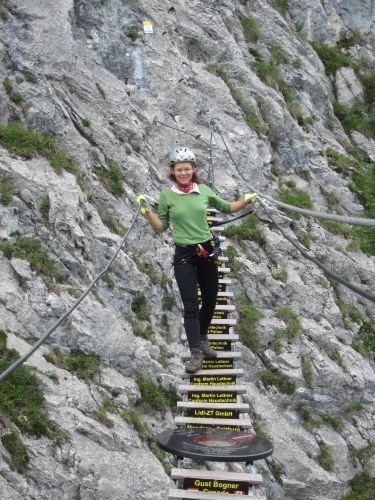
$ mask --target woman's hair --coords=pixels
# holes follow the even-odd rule
[[[195,171],[193,172],[192,181],[198,184],[201,184],[202,182],[202,181]],[[169,175],[169,179],[175,182],[176,182],[176,179],[174,173],[171,171]],[[176,165],[173,164],[169,164],[170,168],[172,168]],[[195,169],[196,165],[192,163],[193,169],[194,167]]]

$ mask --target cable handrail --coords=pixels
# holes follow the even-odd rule
[[[11,373],[28,359],[48,338],[56,329],[60,325],[65,321],[91,291],[101,277],[108,271],[121,249],[134,225],[139,213],[140,208],[138,208],[129,228],[119,245],[116,251],[106,266],[94,279],[87,288],[66,312],[61,315],[59,319],[55,322],[45,335],[40,338],[27,353],[22,356],[12,364],[3,372],[0,375],[0,382],[6,379]]]

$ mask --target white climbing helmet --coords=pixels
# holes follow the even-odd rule
[[[175,165],[176,163],[183,162],[190,162],[194,164],[195,164],[195,156],[194,152],[190,149],[186,147],[178,147],[174,149],[173,149],[170,154],[170,165]]]

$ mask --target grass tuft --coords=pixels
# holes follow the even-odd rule
[[[29,462],[30,458],[26,448],[19,434],[15,432],[12,432],[1,437],[1,441],[4,447],[8,452],[10,456],[10,466],[12,470],[15,470],[20,473],[24,472]]]
[[[256,20],[254,18],[244,17],[241,20],[241,22],[245,38],[245,40],[249,43],[257,43],[261,35],[261,31],[258,25]]]
[[[33,369],[26,365],[22,365],[15,370],[11,375],[0,384],[0,408],[21,431],[37,437],[48,434],[48,421],[42,412],[44,398],[39,379],[35,374]],[[4,371],[14,362],[20,357],[16,350],[7,348],[7,338],[5,332],[0,330],[0,374]]]
[[[93,353],[83,354],[85,353],[71,352],[66,354],[58,347],[54,347],[51,353],[43,355],[46,360],[58,367],[66,370],[75,375],[88,384],[95,381],[96,377],[100,370],[101,361],[99,356]]]
[[[274,386],[282,393],[292,395],[295,391],[295,385],[294,381],[287,376],[283,374],[276,369],[267,369],[260,374],[260,379],[265,387]]]
[[[119,197],[123,194],[124,190],[123,183],[123,179],[121,169],[118,163],[112,160],[108,160],[109,169],[99,168],[96,169],[96,173],[102,183],[108,191],[112,193],[115,197]]]
[[[224,234],[226,237],[235,239],[236,241],[247,240],[252,240],[257,242],[261,246],[265,246],[266,242],[265,236],[263,230],[258,227],[258,220],[254,217],[247,217],[242,223],[235,225],[234,224],[230,226],[225,229]]]
[[[254,352],[258,352],[260,345],[260,339],[258,334],[255,329],[256,324],[262,317],[263,319],[263,314],[254,307],[247,298],[243,297],[239,299],[239,321],[237,330],[242,343],[246,346],[250,348]]]
[[[12,243],[5,242],[0,244],[0,249],[7,258],[10,259],[14,257],[26,260],[30,263],[31,269],[42,275],[45,279],[47,285],[53,283],[53,282],[62,283],[66,282],[66,278],[57,271],[55,264],[49,257],[46,249],[43,248],[39,240],[31,238],[25,238],[17,237],[17,239]]]

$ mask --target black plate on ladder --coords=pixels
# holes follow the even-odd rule
[[[222,431],[215,429],[208,428],[204,429],[192,429],[178,428],[176,429],[168,429],[164,431],[157,436],[157,444],[162,449],[177,456],[209,461],[228,462],[250,462],[265,458],[271,454],[273,450],[272,443],[249,432],[242,432]]]

